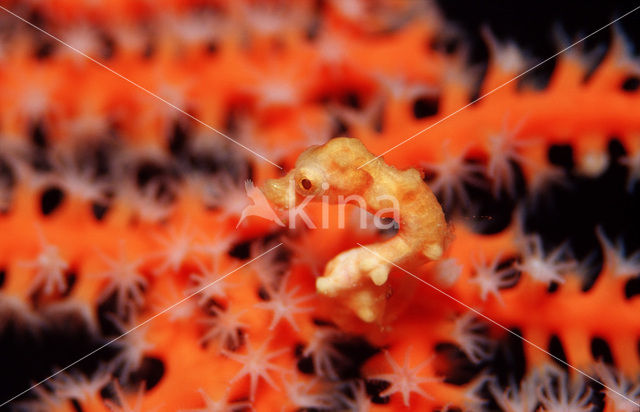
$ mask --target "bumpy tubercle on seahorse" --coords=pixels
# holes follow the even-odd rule
[[[336,203],[343,202],[350,197],[359,196],[366,204],[367,211],[374,214],[394,209],[399,226],[399,232],[389,240],[351,249],[337,255],[326,265],[323,276],[316,279],[316,288],[319,293],[332,297],[340,297],[365,323],[380,320],[381,310],[375,287],[386,283],[393,265],[423,263],[440,259],[451,236],[443,211],[435,196],[423,180],[420,172],[415,169],[399,170],[372,155],[358,139],[341,137],[333,139],[321,146],[312,146],[300,154],[293,169],[281,178],[267,180],[261,190],[274,206],[285,210],[300,204],[309,197],[314,201],[320,200]]]

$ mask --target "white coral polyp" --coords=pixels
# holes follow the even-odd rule
[[[527,274],[537,281],[548,285],[554,282],[562,284],[564,281],[562,274],[571,270],[575,269],[576,265],[574,261],[570,260],[563,260],[565,253],[565,248],[561,246],[555,249],[550,254],[545,254],[541,237],[537,235],[532,235],[524,238],[521,243],[523,244],[522,250],[522,262],[517,264],[516,268]]]
[[[486,334],[487,325],[478,319],[474,312],[467,312],[455,320],[453,333],[452,337],[462,350],[473,363],[477,364],[491,357],[492,353],[492,341]]]

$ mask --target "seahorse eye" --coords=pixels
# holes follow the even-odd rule
[[[318,195],[323,188],[323,177],[321,173],[313,168],[305,168],[301,168],[295,172],[295,189],[298,194],[304,196],[313,196]]]

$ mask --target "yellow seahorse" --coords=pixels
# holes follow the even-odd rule
[[[371,322],[379,318],[381,310],[376,303],[376,294],[370,287],[383,285],[387,281],[391,267],[408,262],[423,262],[440,259],[443,255],[450,232],[441,207],[435,196],[423,180],[420,172],[414,169],[400,170],[388,165],[380,158],[376,158],[358,139],[342,137],[333,139],[321,146],[312,146],[299,155],[294,168],[281,178],[267,180],[261,189],[270,202],[280,209],[289,209],[309,200],[342,203],[359,196],[369,212],[378,215],[382,212],[392,212],[399,225],[398,234],[386,241],[348,250],[339,254],[328,263],[323,276],[316,279],[316,288],[319,293],[334,297],[340,295],[362,320]]]

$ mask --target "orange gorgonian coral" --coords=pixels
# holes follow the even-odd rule
[[[557,55],[547,80],[519,75],[536,61],[484,28],[489,61],[481,73],[470,64],[469,47],[428,1],[304,0],[300,1],[160,0],[71,1],[0,0],[0,322],[1,408],[22,411],[395,411],[632,411],[640,404],[639,228],[640,128],[639,65],[620,26],[610,26],[610,41],[600,56],[579,44]],[[313,191],[329,167],[336,195],[363,195],[371,213],[388,206],[370,202],[393,187],[412,207],[382,228],[355,205],[307,203],[304,224],[293,225],[274,211],[253,216],[248,211],[267,207],[258,187],[276,204],[280,198],[272,189],[292,170],[301,196]],[[392,254],[363,263],[381,245],[394,245]],[[333,284],[361,271],[356,283]],[[380,183],[371,194],[361,189],[373,180]],[[571,44],[557,31],[561,49]]]

